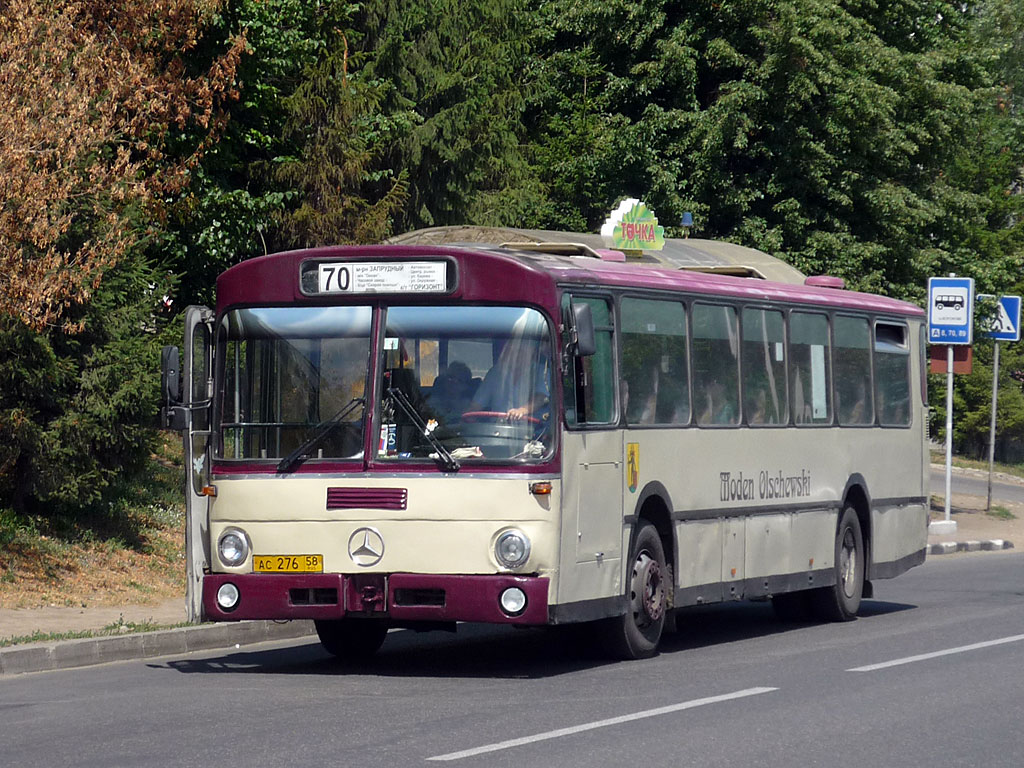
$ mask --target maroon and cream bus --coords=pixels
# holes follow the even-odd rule
[[[807,278],[763,253],[711,240],[668,240],[664,251],[635,260],[603,249],[591,234],[443,229],[414,233],[388,245],[316,248],[253,258],[227,270],[218,280],[216,309],[189,307],[179,384],[177,348],[164,350],[165,425],[183,431],[190,470],[187,491],[188,606],[193,620],[313,619],[324,647],[334,655],[361,656],[376,652],[390,628],[480,622],[535,626],[591,622],[612,653],[630,659],[655,654],[667,619],[682,607],[748,598],[771,598],[781,613],[852,620],[875,580],[893,577],[925,560],[928,479],[923,310],[900,301],[847,291],[833,278]]]

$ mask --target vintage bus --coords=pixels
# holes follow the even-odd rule
[[[670,240],[662,253],[635,259],[602,248],[594,236],[553,233],[500,233],[471,242],[438,244],[436,231],[398,244],[316,248],[252,258],[225,271],[217,281],[216,308],[190,307],[186,313],[184,350],[164,349],[165,426],[184,432],[187,463],[187,556],[190,617],[210,621],[313,619],[322,645],[334,655],[357,657],[375,653],[391,627],[454,627],[458,621],[533,626],[591,622],[608,650],[620,658],[641,658],[656,653],[665,625],[684,607],[743,599],[772,599],[780,613],[850,621],[877,580],[893,577],[925,560],[928,469],[924,313],[909,303],[845,290],[836,278],[809,278],[759,252],[709,240]]]

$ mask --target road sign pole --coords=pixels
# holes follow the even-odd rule
[[[996,430],[997,405],[998,389],[999,367],[999,342],[995,340],[994,345],[993,379],[989,444],[989,467],[986,511],[991,512],[992,490],[992,484],[994,460],[994,450]]]
[[[954,345],[971,345],[973,340],[973,320],[975,295],[973,279],[958,277],[954,273],[944,277],[931,277],[928,283],[928,337],[933,344],[947,344],[946,452],[945,497],[945,520],[930,522],[929,533],[940,534],[956,533],[957,525],[951,518],[953,405]]]
[[[946,456],[945,479],[945,520],[948,525],[951,521],[951,491],[952,447],[953,415],[953,377],[954,353],[952,345],[947,345],[947,387],[946,410]]]

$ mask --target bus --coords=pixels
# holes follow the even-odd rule
[[[667,240],[664,253],[631,258],[576,233],[534,233],[506,243],[504,230],[486,242],[437,243],[436,236],[381,245],[322,247],[251,258],[225,270],[216,283],[216,306],[186,309],[184,347],[163,349],[164,426],[184,433],[188,610],[192,620],[311,619],[326,651],[355,659],[376,653],[391,627],[452,628],[462,621],[537,627],[589,622],[605,648],[619,659],[651,657],[681,608],[745,599],[770,599],[782,616],[852,621],[877,580],[891,578],[925,561],[928,487],[925,314],[919,306],[847,290],[836,277],[808,277],[762,253],[715,241]]]

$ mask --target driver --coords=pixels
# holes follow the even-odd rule
[[[550,399],[549,380],[549,361],[542,344],[532,340],[511,339],[505,345],[497,361],[488,372],[469,405],[468,411],[485,411],[503,414],[509,421],[519,421],[528,417],[547,419]]]

